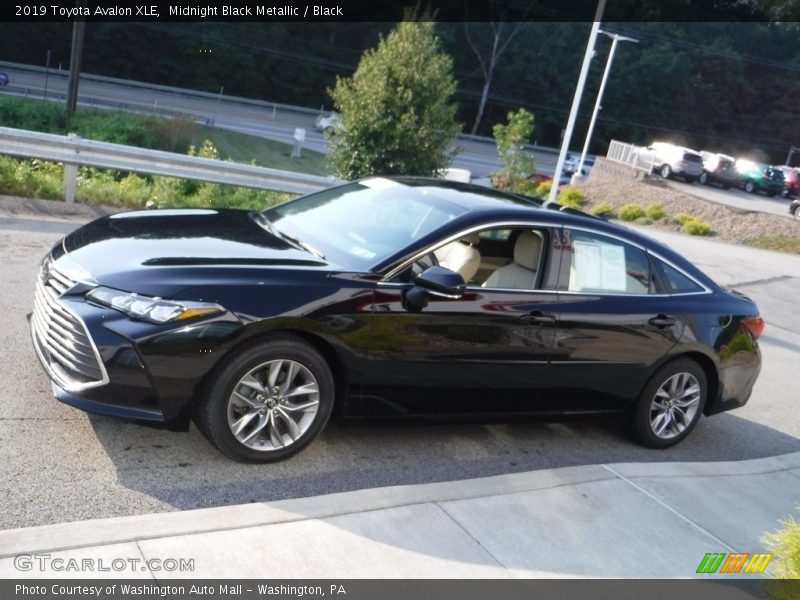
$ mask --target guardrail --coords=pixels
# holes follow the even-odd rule
[[[619,163],[627,165],[635,169],[646,172],[649,176],[652,172],[655,155],[645,148],[622,142],[611,140],[606,159]]]
[[[65,163],[64,194],[65,202],[74,203],[78,165],[190,179],[253,188],[304,194],[328,188],[342,182],[336,178],[316,176],[244,164],[145,149],[84,139],[73,135],[63,136],[0,127],[0,153],[23,157]]]

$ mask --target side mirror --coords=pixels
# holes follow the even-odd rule
[[[461,275],[449,269],[439,266],[431,266],[413,280],[415,285],[404,294],[404,307],[411,312],[420,312],[428,303],[428,294],[451,299],[457,299],[463,297],[465,282]]]

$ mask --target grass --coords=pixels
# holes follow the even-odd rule
[[[746,245],[762,249],[778,251],[789,253],[800,254],[800,237],[784,235],[764,235],[746,240]]]
[[[205,126],[198,127],[191,137],[191,144],[198,147],[206,140],[210,140],[218,150],[221,157],[240,163],[250,163],[260,166],[284,170],[324,176],[330,173],[326,163],[324,154],[306,149],[302,150],[302,158],[296,159],[291,157],[292,146],[279,142],[248,134]]]

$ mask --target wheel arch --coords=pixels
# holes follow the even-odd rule
[[[210,370],[205,374],[195,387],[192,397],[185,408],[189,414],[213,376],[226,366],[233,356],[252,346],[267,342],[271,339],[282,337],[294,337],[304,342],[316,350],[323,358],[329,367],[334,380],[335,393],[332,417],[336,417],[343,409],[348,383],[347,371],[339,354],[331,343],[318,334],[299,328],[286,327],[267,330],[258,332],[243,339],[238,343],[229,348]]]
[[[703,413],[707,415],[711,413],[712,408],[719,398],[720,392],[720,379],[716,364],[712,358],[700,351],[689,351],[671,355],[655,366],[646,382],[640,391],[641,392],[656,372],[665,366],[679,359],[689,359],[695,362],[703,369],[708,386],[706,402]]]

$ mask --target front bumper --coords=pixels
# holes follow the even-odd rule
[[[34,308],[30,321],[32,341],[38,358],[52,382],[54,396],[61,401],[86,411],[145,421],[168,422],[185,415],[199,384],[234,342],[243,326],[230,312],[197,322],[164,325],[132,320],[121,312],[86,301],[84,293],[93,286],[69,278],[58,270],[58,263],[47,258],[37,281]]]

